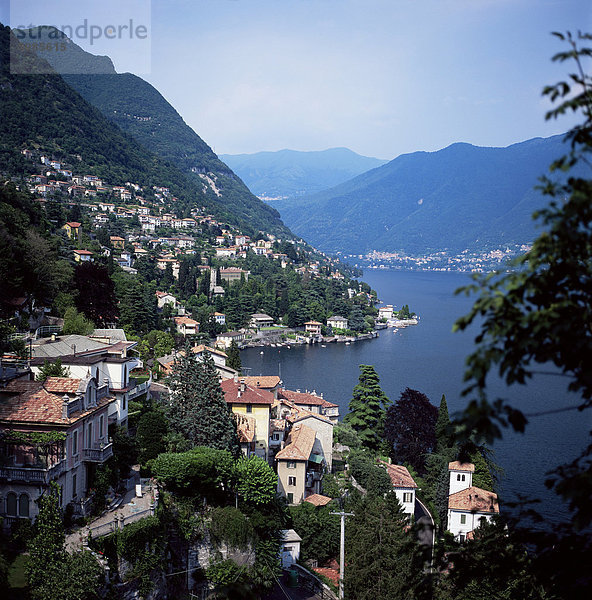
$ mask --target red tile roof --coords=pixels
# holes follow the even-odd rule
[[[295,404],[301,404],[319,406],[323,406],[326,401],[321,397],[316,395],[316,394],[297,392],[281,388],[278,392],[278,398],[284,398],[291,401]]]
[[[316,506],[324,506],[331,502],[333,498],[319,494],[313,494],[305,498],[305,502],[307,502]]]
[[[250,404],[269,405],[270,407],[274,400],[273,394],[267,390],[254,388],[238,381],[235,382],[234,379],[228,379],[221,382],[221,386],[228,404]],[[245,388],[241,392],[241,384]]]
[[[98,401],[96,406],[84,411],[73,412],[69,418],[62,418],[63,395],[74,396],[79,388],[81,379],[55,378],[48,378],[47,382],[15,380],[9,383],[0,393],[0,423],[13,425],[17,424],[38,425],[70,425],[83,417],[104,407],[115,400],[110,397],[105,397]]]
[[[316,436],[316,432],[312,429],[302,424],[297,424],[293,426],[288,437],[288,444],[279,452],[275,456],[276,460],[301,460],[308,461],[311,454]]]
[[[449,509],[467,511],[481,513],[499,513],[499,506],[497,494],[473,486],[450,495],[448,505]]]
[[[281,380],[279,376],[246,376],[242,377],[247,385],[259,388],[268,389],[273,388],[280,384]]]
[[[448,467],[449,471],[452,470],[456,470],[470,472],[474,472],[475,468],[474,464],[470,463],[462,463],[459,461],[452,461],[454,462],[449,462]]]
[[[416,483],[406,467],[401,465],[395,465],[389,464],[383,461],[380,461],[385,467],[390,478],[394,488],[416,488],[418,487]]]

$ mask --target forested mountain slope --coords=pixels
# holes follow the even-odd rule
[[[362,253],[373,250],[417,253],[447,249],[455,251],[485,249],[507,244],[529,243],[535,237],[535,227],[531,217],[533,211],[545,203],[540,192],[534,189],[540,176],[548,172],[549,165],[565,152],[561,135],[548,138],[536,138],[504,148],[477,147],[466,143],[457,143],[436,152],[418,152],[400,156],[387,164],[331,189],[311,196],[275,203],[287,225],[295,232],[324,250]]]

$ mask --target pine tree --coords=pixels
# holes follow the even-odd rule
[[[179,355],[169,379],[170,397],[167,413],[172,430],[181,433],[194,447],[203,446],[230,451],[236,455],[240,452],[236,430],[236,423],[232,417],[219,383],[219,377],[212,358],[206,352],[200,361],[188,346],[185,352]]]
[[[354,387],[353,396],[349,404],[349,412],[344,419],[358,434],[363,445],[373,451],[377,450],[383,437],[385,411],[390,401],[379,386],[379,378],[373,366],[369,365],[360,365],[361,373],[359,377],[359,383]]]

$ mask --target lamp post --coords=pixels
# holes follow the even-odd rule
[[[344,598],[344,573],[345,551],[345,516],[354,516],[354,513],[347,513],[343,511],[337,512],[333,512],[329,514],[340,516],[340,566],[339,589],[339,598],[342,599]]]

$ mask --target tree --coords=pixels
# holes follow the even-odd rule
[[[436,444],[435,428],[438,414],[436,407],[432,405],[426,395],[416,390],[406,388],[401,394],[400,398],[387,410],[385,428],[385,437],[389,444],[395,461],[401,463],[408,463],[420,474],[425,473],[425,465],[426,457],[434,448]]]
[[[378,450],[383,432],[385,411],[390,402],[380,387],[379,378],[373,366],[367,365],[360,365],[361,373],[359,377],[359,383],[354,387],[353,396],[349,404],[349,412],[343,420],[356,431],[363,445],[370,450]]]
[[[75,307],[69,307],[66,311],[64,317],[64,323],[62,331],[63,335],[70,335],[74,334],[83,335],[89,335],[94,329],[94,323],[85,317],[83,313],[78,312]]]
[[[227,366],[235,370],[240,374],[242,371],[242,366],[239,349],[237,343],[233,340],[231,344],[227,353]]]
[[[236,430],[236,424],[232,416],[219,383],[218,374],[212,358],[206,352],[200,361],[187,345],[184,352],[178,354],[169,379],[170,398],[166,411],[172,430],[180,432],[195,446],[206,446],[222,450],[228,450],[237,455],[240,451]]]
[[[473,440],[490,442],[501,437],[505,427],[524,432],[529,420],[541,414],[527,415],[503,399],[489,400],[486,382],[487,375],[494,370],[508,384],[523,384],[536,373],[565,376],[569,389],[580,394],[582,399],[577,406],[559,408],[550,412],[559,413],[565,410],[586,410],[592,406],[592,328],[592,180],[574,174],[574,167],[589,166],[592,149],[592,80],[588,66],[592,48],[579,46],[592,40],[591,34],[568,35],[554,34],[568,44],[568,49],[555,55],[553,61],[573,61],[576,67],[567,80],[545,88],[542,93],[560,104],[546,115],[549,120],[573,112],[583,120],[566,134],[571,151],[551,165],[551,172],[565,174],[554,182],[548,176],[542,179],[542,192],[551,198],[550,204],[534,214],[544,227],[529,251],[515,262],[512,270],[476,277],[475,283],[460,291],[480,294],[469,313],[457,321],[456,328],[462,330],[478,319],[480,328],[475,350],[468,358],[465,379],[470,383],[463,393],[471,399],[457,422],[459,441],[467,443]],[[556,527],[552,537],[529,531],[524,539],[535,548],[539,558],[533,565],[546,588],[554,590],[558,597],[584,597],[589,591],[590,580],[573,574],[573,561],[580,563],[591,551],[589,536],[579,535],[580,530],[589,526],[592,521],[592,445],[588,445],[572,463],[557,467],[546,483],[567,501],[572,514],[571,520]]]
[[[153,409],[143,414],[140,418],[137,429],[136,438],[139,448],[139,459],[142,464],[146,464],[146,462],[157,457],[160,453],[165,452],[166,447],[164,438],[168,432],[168,423],[162,410],[155,406]]]
[[[113,281],[109,276],[107,268],[96,263],[84,262],[75,268],[74,277],[75,287],[77,291],[76,302],[77,309],[97,324],[113,323],[117,318],[118,312]]]
[[[37,381],[45,381],[49,377],[70,377],[70,372],[68,368],[62,365],[61,358],[58,358],[52,363],[46,360],[43,365],[40,369],[36,377]]]
[[[39,513],[34,526],[34,535],[29,545],[29,561],[27,565],[27,572],[32,600],[45,600],[49,598],[57,600],[69,600],[97,598],[102,570],[94,557],[89,552],[79,552],[69,555],[65,549],[65,537],[59,499],[60,489],[56,483],[52,483],[49,489],[39,500]]]
[[[255,455],[247,457],[240,457],[235,466],[236,488],[239,495],[245,502],[253,504],[266,504],[272,501],[276,494],[278,480],[277,476],[265,460]]]
[[[348,324],[349,328],[353,331],[361,332],[365,331],[366,327],[366,323],[364,319],[364,314],[359,306],[354,306],[351,310],[348,317]]]
[[[377,465],[373,459],[365,453],[358,452],[350,454],[348,461],[350,472],[354,479],[369,493],[367,494],[381,497],[392,490],[392,483],[390,478],[385,469]]]
[[[328,506],[317,507],[308,502],[304,502],[297,506],[290,507],[290,514],[294,529],[302,539],[302,545],[300,558],[303,562],[311,559],[316,560],[321,564],[338,555],[340,539],[340,525],[339,518],[335,515],[330,514],[332,509]]]
[[[452,447],[454,443],[451,431],[451,424],[446,399],[445,395],[443,393],[438,411],[437,420],[435,426],[436,446],[435,451],[440,453],[447,449]]]
[[[354,507],[354,515],[346,520],[346,550],[345,593],[346,597],[358,600],[391,600],[415,597],[414,590],[418,587],[422,569],[413,531],[408,531],[409,523],[408,517],[402,510],[394,494],[388,494],[386,498],[376,497],[366,497]]]

